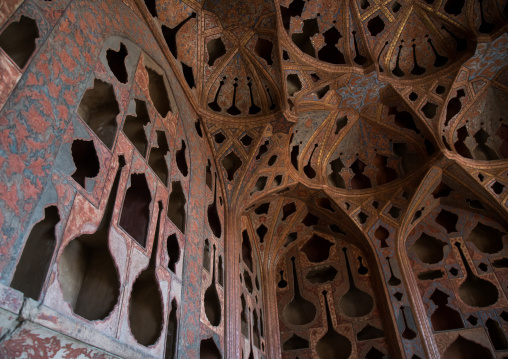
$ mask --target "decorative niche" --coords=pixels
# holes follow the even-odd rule
[[[80,103],[77,112],[80,117],[109,149],[112,149],[116,137],[117,127],[116,117],[120,112],[119,105],[115,95],[114,89],[112,85],[99,79],[94,79],[94,83],[93,88],[86,90]]]
[[[45,283],[49,267],[52,261],[54,251],[57,241],[55,230],[57,225],[60,221],[60,216],[58,207],[54,205],[50,205],[44,209],[44,214],[40,221],[35,224],[29,234],[12,280],[10,286],[22,292],[25,296],[38,301]]]
[[[185,234],[186,216],[186,211],[185,207],[187,201],[180,181],[173,181],[171,187],[171,193],[169,199],[167,213],[168,217],[183,234]]]
[[[36,40],[40,37],[37,23],[34,19],[25,16],[21,16],[20,20],[16,22],[11,22],[0,35],[0,46],[16,64],[21,69],[23,69],[36,49]]]
[[[145,175],[133,173],[130,178],[130,186],[126,192],[119,224],[134,240],[144,248],[146,247],[146,242],[149,224],[150,222],[150,205],[152,200],[152,196]]]

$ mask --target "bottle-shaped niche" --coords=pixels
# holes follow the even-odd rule
[[[212,326],[218,326],[221,321],[221,305],[220,301],[216,287],[216,277],[215,266],[216,248],[213,244],[212,280],[210,285],[205,292],[204,299],[204,307],[206,316]]]
[[[458,249],[466,270],[466,278],[463,283],[459,287],[459,296],[461,300],[469,306],[478,307],[487,307],[493,305],[498,301],[499,293],[497,288],[494,284],[475,275],[472,270],[465,256],[461,247],[461,243],[457,242],[454,244]]]
[[[221,223],[217,208],[217,175],[215,172],[214,198],[214,199],[212,203],[208,206],[208,219],[209,225],[212,231],[216,238],[220,238],[222,233]]]
[[[292,300],[286,305],[283,311],[283,315],[287,322],[293,325],[304,325],[308,324],[314,320],[316,314],[316,310],[315,305],[311,302],[302,297],[299,287],[295,262],[295,257],[292,257],[293,280],[294,296]]]
[[[119,155],[118,160],[119,164],[104,211],[101,221],[94,233],[80,235],[69,242],[62,253],[58,266],[59,280],[64,300],[70,304],[74,313],[89,320],[101,320],[106,318],[116,305],[119,295],[120,281],[116,265],[109,249],[109,239],[110,227],[122,170],[126,163],[123,155]]]
[[[360,317],[368,314],[373,308],[374,303],[371,295],[367,293],[356,287],[350,266],[347,254],[347,248],[345,247],[341,250],[343,250],[348,274],[349,284],[350,286],[348,292],[341,298],[339,302],[339,306],[342,312],[349,317]]]
[[[331,315],[327,299],[327,291],[323,291],[326,314],[327,326],[327,331],[316,344],[316,351],[321,359],[345,359],[349,357],[352,350],[352,346],[350,340],[344,336],[340,334],[334,329]]]
[[[130,298],[129,307],[129,321],[131,332],[137,341],[144,346],[149,346],[155,344],[161,334],[163,313],[161,293],[156,273],[156,261],[158,249],[159,236],[161,224],[161,214],[163,209],[163,205],[161,201],[158,202],[158,214],[156,226],[153,246],[148,266],[140,273],[133,285]]]

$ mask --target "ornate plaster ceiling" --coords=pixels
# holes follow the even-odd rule
[[[506,111],[508,38],[506,34],[507,4],[502,1],[421,0],[395,1],[362,0],[354,1],[295,0],[234,2],[224,1],[185,2],[170,0],[157,2],[154,22],[161,31],[189,94],[201,117],[222,173],[229,202],[245,208],[247,203],[295,183],[332,192],[338,196],[359,196],[363,193],[376,194],[376,187],[387,188],[391,182],[402,186],[419,180],[432,164],[438,164],[444,158],[452,159],[499,160],[507,157],[507,121],[503,116]]]

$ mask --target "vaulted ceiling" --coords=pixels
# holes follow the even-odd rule
[[[392,183],[415,185],[430,166],[446,159],[500,160],[507,157],[508,120],[504,114],[507,94],[507,4],[501,0],[464,1],[460,0],[356,0],[336,1],[314,0],[192,1],[169,0],[165,1],[145,1],[160,35],[188,94],[201,116],[199,124],[204,126],[222,174],[229,203],[244,207],[291,184],[301,183],[308,187],[332,192],[340,196],[360,196]]]

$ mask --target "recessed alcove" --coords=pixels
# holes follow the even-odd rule
[[[86,90],[77,110],[78,114],[83,120],[109,149],[112,149],[116,136],[117,128],[117,124],[116,120],[117,116],[120,112],[119,105],[116,98],[113,86],[106,82],[94,78],[93,88]]]
[[[144,2],[148,10],[153,17],[157,17],[157,13],[156,0],[144,0]]]
[[[374,233],[374,235],[376,238],[376,239],[380,241],[380,246],[381,248],[385,248],[389,247],[386,241],[389,238],[390,234],[388,230],[382,226],[379,226]]]
[[[324,266],[326,267],[318,268],[309,271],[306,276],[306,280],[313,284],[320,284],[334,280],[338,272],[337,269],[332,266]]]
[[[257,207],[256,208],[254,211],[257,215],[266,214],[268,214],[268,211],[270,207],[270,203],[267,202],[262,204]]]
[[[434,280],[438,279],[443,278],[444,274],[445,273],[441,270],[429,270],[419,273],[418,276],[417,276],[419,280]]]
[[[209,273],[210,271],[210,243],[208,239],[205,239],[204,245],[203,248],[203,266]]]
[[[296,74],[288,74],[287,79],[286,78],[288,95],[291,96],[289,97],[294,96],[294,94],[302,89],[302,84],[298,75]]]
[[[286,247],[293,242],[297,240],[298,236],[297,232],[292,232],[287,235],[286,244],[285,242],[284,247]]]
[[[333,207],[329,198],[323,197],[321,197],[316,199],[316,202],[318,206],[329,211],[329,212],[334,213],[335,211],[335,209]]]
[[[161,215],[163,211],[163,205],[160,200],[157,204],[157,220],[154,235],[154,240],[150,255],[150,259],[147,266],[138,274],[131,289],[128,307],[129,311],[128,316],[130,330],[136,341],[140,344],[147,347],[154,345],[159,339],[162,333],[164,320],[163,315],[164,311],[163,306],[163,299],[156,272],[159,243],[161,227]]]
[[[171,111],[171,107],[168,96],[168,92],[166,86],[164,82],[164,77],[156,71],[149,67],[145,67],[147,71],[149,80],[149,94],[153,104],[161,117],[165,118],[167,114]]]
[[[242,233],[242,258],[244,262],[250,270],[252,273],[253,269],[252,250],[249,236],[247,230],[243,230]]]
[[[37,22],[32,18],[22,15],[19,21],[11,22],[3,31],[0,35],[0,46],[15,63],[20,69],[24,68],[27,63],[34,52],[36,48],[36,39],[40,37]]]
[[[318,224],[319,220],[319,218],[313,214],[309,212],[302,221],[303,224],[308,227],[313,226]]]
[[[280,186],[282,182],[283,178],[283,175],[277,175],[276,177],[275,175],[273,182],[273,186]]]
[[[185,234],[186,220],[186,198],[180,181],[173,181],[171,187],[171,193],[169,197],[167,212],[168,217],[176,226],[183,234]]]
[[[209,159],[207,160],[207,164],[205,172],[205,181],[207,186],[211,191],[212,189],[212,180],[211,163]]]
[[[273,44],[270,40],[259,37],[256,42],[254,50],[256,54],[257,55],[262,58],[266,61],[267,65],[271,66],[273,64],[272,55]]]
[[[244,282],[245,286],[248,291],[248,292],[252,294],[253,290],[253,285],[251,277],[248,271],[244,270],[243,274]]]
[[[373,18],[367,23],[367,27],[369,31],[372,36],[376,36],[384,30],[385,26],[385,24],[383,20],[378,16],[377,16]]]
[[[268,178],[265,176],[260,176],[256,182],[251,192],[250,191],[250,195],[252,195],[257,192],[263,191],[266,185],[267,181]]]
[[[226,55],[226,49],[221,37],[218,37],[207,42],[206,47],[207,47],[208,57],[208,66],[213,67],[217,59],[221,58],[225,53]]]
[[[124,84],[128,82],[128,75],[127,70],[125,64],[125,60],[128,54],[126,46],[120,41],[120,47],[118,51],[111,49],[106,50],[106,58],[110,69],[113,73],[119,82]]]
[[[11,287],[23,292],[24,296],[38,301],[45,283],[48,271],[53,257],[53,253],[57,243],[56,232],[56,226],[61,220],[58,207],[54,205],[50,205],[44,209],[43,217],[33,226],[27,239],[10,285]]]
[[[220,351],[217,347],[213,338],[209,338],[209,339],[202,340],[200,344],[200,359],[222,359],[222,356]]]
[[[217,275],[218,279],[218,284],[223,287],[224,285],[224,269],[223,265],[222,256],[219,256],[218,259]]]
[[[502,351],[508,349],[508,341],[505,333],[503,329],[497,321],[490,318],[486,320],[485,325],[490,338],[496,351]]]
[[[247,134],[245,134],[240,140],[240,141],[245,147],[249,147],[252,143],[253,142],[253,138]]]
[[[167,239],[166,244],[168,256],[169,258],[168,263],[168,267],[174,274],[176,271],[176,264],[179,262],[180,258],[180,246],[178,240],[178,239],[175,233],[172,233]]]
[[[240,298],[241,300],[241,311],[240,315],[241,323],[241,333],[242,333],[244,337],[248,338],[249,336],[249,325],[247,320],[246,307],[246,302],[244,294],[242,294]]]
[[[489,349],[477,343],[463,337],[464,336],[459,335],[457,339],[445,350],[443,357],[446,359],[476,359],[480,358],[485,359],[494,359]]]
[[[71,149],[72,156],[76,169],[71,176],[78,183],[84,188],[86,189],[86,178],[95,178],[99,174],[100,168],[100,164],[93,140],[81,140],[77,139],[72,142]]]
[[[169,171],[168,166],[166,160],[166,156],[169,151],[169,146],[165,131],[163,130],[157,130],[156,133],[157,143],[157,147],[153,147],[151,148],[148,162],[150,166],[165,186],[167,186],[168,179],[169,175]]]
[[[504,246],[502,238],[506,233],[500,231],[490,226],[484,224],[479,221],[467,238],[466,240],[471,242],[482,252],[488,254],[494,254],[500,252]]]
[[[418,258],[421,262],[428,264],[434,264],[439,262],[443,260],[444,256],[444,248],[449,245],[439,239],[429,235],[423,232],[418,239],[414,242],[410,249]]]
[[[152,200],[151,193],[144,174],[139,174],[133,173],[130,178],[130,186],[126,192],[119,224],[121,227],[143,247],[146,247],[146,240],[150,219],[150,204]]]
[[[214,243],[213,247],[212,258],[212,276],[211,281],[206,290],[204,294],[203,300],[203,304],[205,315],[209,322],[211,326],[217,327],[221,323],[222,317],[222,304],[220,299],[218,293],[216,286],[217,281],[216,260],[216,247]]]
[[[132,143],[144,158],[148,148],[148,143],[147,136],[145,131],[145,127],[150,123],[150,119],[145,101],[137,99],[135,99],[136,114],[135,116],[131,115],[127,115],[123,126],[123,131],[127,137]]]
[[[294,213],[296,212],[296,206],[294,202],[290,202],[282,207],[283,216],[282,216],[281,220],[284,221],[290,216]]]
[[[268,152],[269,141],[267,140],[260,146],[257,154],[255,158],[256,160],[260,160],[264,154]]]
[[[242,162],[241,160],[235,152],[232,151],[222,159],[222,164],[227,173],[227,177],[228,181],[232,181],[234,178],[234,176],[238,169],[242,166]]]
[[[184,140],[182,138],[181,143],[181,147],[176,153],[176,163],[179,170],[181,174],[185,177],[187,177],[188,173],[188,168],[186,156],[186,144]]]
[[[283,343],[282,350],[285,351],[289,351],[303,349],[309,348],[309,341],[295,334],[293,334],[290,338]]]
[[[363,341],[380,338],[384,337],[385,335],[384,331],[370,324],[367,324],[366,326],[357,333],[357,337],[358,341]]]
[[[333,245],[331,242],[316,234],[313,234],[312,236],[306,243],[302,248],[302,250],[306,255],[310,262],[317,263],[321,262],[329,258],[330,253],[330,249]]]
[[[261,244],[262,243],[264,242],[264,238],[268,231],[268,228],[263,224],[261,224],[256,230],[256,232],[259,238]]]
[[[177,303],[175,297],[171,302],[170,314],[168,320],[167,332],[166,336],[165,359],[174,359],[176,354],[177,349],[178,331],[178,321],[177,312],[178,308]]]
[[[104,208],[102,213],[100,222],[93,232],[82,233],[70,240],[63,250],[58,263],[58,279],[62,292],[63,298],[71,307],[74,313],[91,321],[104,319],[109,315],[116,305],[120,294],[120,280],[117,267],[109,249],[109,240],[110,228],[122,170],[126,165],[125,157],[121,155],[117,157],[119,165]]]
[[[458,220],[458,216],[455,213],[442,209],[435,219],[436,223],[437,223],[446,229],[447,233],[457,232],[456,225]]]
[[[431,321],[434,331],[440,331],[458,329],[464,328],[463,320],[459,312],[448,305],[448,303],[450,296],[437,288],[429,298],[437,307],[434,311],[431,316]]]

